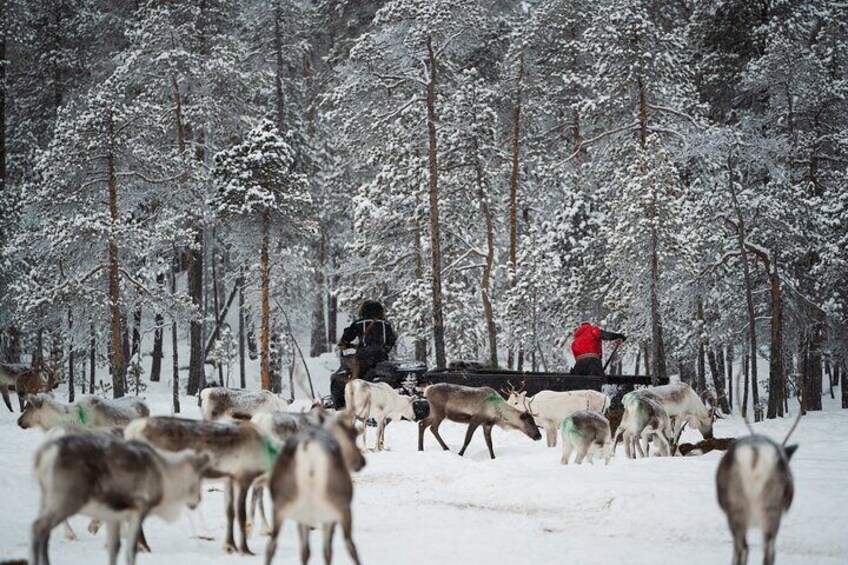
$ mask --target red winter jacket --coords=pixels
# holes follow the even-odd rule
[[[602,354],[602,347],[601,328],[587,323],[584,323],[578,327],[574,334],[572,346],[572,352],[576,360],[580,355],[590,354],[594,354],[601,358]]]

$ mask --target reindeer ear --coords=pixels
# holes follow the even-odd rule
[[[784,450],[786,454],[787,460],[791,460],[793,454],[795,453],[799,446],[796,444],[793,445],[785,446]]]

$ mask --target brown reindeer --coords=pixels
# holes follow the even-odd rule
[[[430,406],[430,414],[419,422],[419,433],[418,450],[423,451],[423,441],[425,430],[429,427],[443,449],[450,450],[438,433],[440,425],[444,419],[468,424],[465,441],[458,455],[463,456],[477,427],[483,426],[484,436],[491,459],[495,459],[490,430],[496,425],[506,429],[512,428],[520,430],[533,440],[541,440],[541,434],[528,407],[526,411],[519,410],[509,405],[498,392],[489,387],[474,388],[444,383],[429,386],[424,392]]]
[[[27,396],[51,391],[57,387],[59,382],[57,368],[40,361],[34,361],[30,367],[13,365],[0,365],[0,394],[11,413],[13,409],[9,397],[9,391],[12,386],[17,393],[21,412],[23,412]]]
[[[310,528],[322,527],[324,539],[324,561],[328,565],[332,562],[332,542],[335,526],[340,524],[350,558],[356,565],[360,563],[356,547],[352,538],[352,525],[351,504],[353,493],[353,486],[348,465],[344,461],[342,446],[325,428],[311,426],[289,438],[286,442],[270,476],[269,484],[273,501],[273,524],[270,539],[266,548],[265,564],[270,565],[276,552],[278,535],[286,519],[292,519],[298,523],[302,564],[308,563],[310,555],[309,538]]]
[[[178,516],[182,506],[196,507],[200,499],[200,478],[209,462],[209,456],[188,451],[175,454],[159,453],[147,445],[103,433],[87,433],[82,435],[68,434],[48,441],[36,452],[35,471],[42,497],[39,514],[32,527],[32,565],[48,565],[48,545],[51,530],[71,516],[81,513],[106,522],[108,527],[109,562],[115,565],[120,543],[120,525],[126,522],[130,536],[127,551],[127,563],[134,565],[142,522],[148,515],[155,514],[171,522]]]

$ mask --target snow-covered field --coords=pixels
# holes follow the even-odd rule
[[[497,460],[490,462],[479,430],[465,458],[456,455],[465,427],[446,422],[441,430],[453,453],[442,452],[428,431],[424,454],[416,451],[417,426],[410,422],[394,422],[387,429],[388,452],[369,454],[366,468],[355,477],[354,536],[365,565],[566,563],[709,564],[729,562],[731,554],[730,536],[715,500],[714,474],[720,455],[627,461],[622,451],[609,465],[560,466],[560,448],[550,449],[516,432],[494,431]],[[796,482],[796,501],[783,523],[778,540],[778,561],[783,564],[845,564],[848,560],[848,413],[828,398],[824,412],[804,418],[793,439],[801,445],[792,463]],[[31,474],[33,453],[43,437],[42,431],[18,429],[14,416],[0,406],[0,560],[27,557],[30,524],[38,506],[38,490]],[[185,512],[175,525],[149,518],[145,529],[154,553],[141,555],[138,563],[159,565],[197,563],[212,565],[262,562],[261,558],[227,555],[220,549],[224,530],[223,495],[219,485],[210,482],[199,509]],[[87,519],[77,516],[71,521],[81,540],[66,542],[59,527],[52,536],[51,553],[55,564],[79,565],[106,562],[103,533],[93,536],[86,531]],[[276,563],[298,563],[295,528],[289,523],[283,532]],[[736,436],[745,430],[739,419],[718,421],[716,437]],[[154,414],[170,414],[169,400],[164,390],[147,395]],[[758,424],[757,430],[782,438],[791,422],[787,419]],[[752,563],[762,559],[759,533],[752,533]],[[255,531],[250,538],[251,549],[261,554],[266,540]],[[339,535],[335,547],[336,563],[349,562]],[[313,563],[320,563],[320,533],[313,534]],[[198,417],[198,408],[184,400],[184,415]],[[698,440],[697,432],[687,432],[683,439]]]

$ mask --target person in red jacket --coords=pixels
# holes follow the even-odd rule
[[[608,332],[585,321],[575,330],[572,345],[572,352],[576,362],[571,372],[575,375],[587,375],[602,376],[604,371],[602,360],[603,353],[602,340],[625,340],[626,336],[620,333]]]

